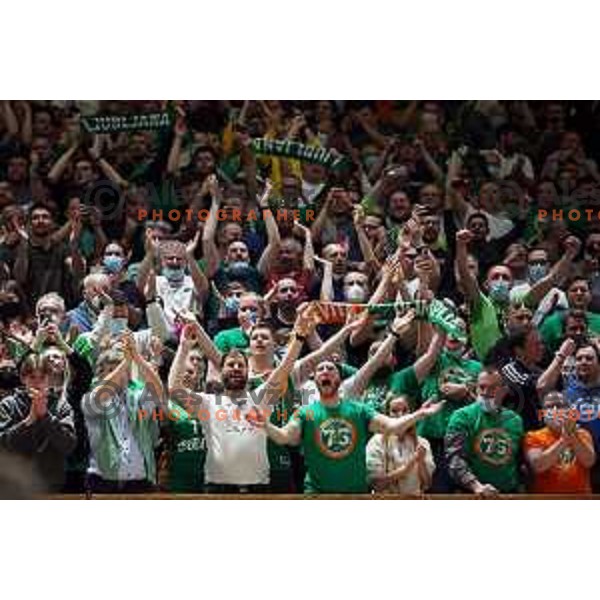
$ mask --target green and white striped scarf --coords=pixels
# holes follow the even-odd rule
[[[256,138],[252,140],[251,147],[255,154],[288,158],[306,162],[317,163],[330,169],[335,170],[342,168],[347,162],[347,158],[322,147],[312,146],[288,140],[272,140],[264,138]]]

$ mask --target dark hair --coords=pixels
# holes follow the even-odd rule
[[[597,359],[600,364],[600,348],[593,342],[588,339],[583,342],[577,347],[576,352],[577,352],[583,348],[586,348],[590,347],[593,349]]]
[[[565,323],[567,319],[586,320],[586,315],[584,310],[580,309],[572,309],[568,310],[565,316]]]
[[[469,224],[473,219],[478,218],[484,220],[488,229],[489,229],[489,220],[485,213],[481,212],[472,212],[467,219],[467,228]]]
[[[484,360],[484,364],[488,367],[494,369],[514,356],[514,352],[516,348],[524,348],[528,337],[532,330],[530,327],[518,326],[513,328],[491,348]]]
[[[19,374],[22,379],[35,373],[40,372],[47,376],[50,374],[50,370],[48,360],[43,356],[32,352],[26,355],[21,362],[19,368]]]
[[[226,361],[229,357],[234,356],[237,358],[243,358],[248,368],[248,357],[238,348],[233,348],[228,351],[222,355],[220,366],[223,367]]]
[[[588,286],[588,288],[592,288],[590,282],[588,278],[580,274],[577,274],[572,277],[566,282],[565,289],[568,291],[569,288],[575,283],[579,281],[585,281]]]
[[[496,374],[500,377],[502,378],[501,372],[500,372],[499,368],[494,365],[490,364],[485,364],[482,368],[479,374],[479,375],[484,374],[488,374],[492,375]]]
[[[49,213],[52,218],[53,218],[51,209],[50,208],[46,203],[42,202],[37,202],[33,203],[29,210],[29,216],[31,217],[36,210],[43,210]]]
[[[215,163],[218,159],[218,155],[216,151],[212,146],[208,145],[203,145],[198,147],[195,151],[193,155],[192,162],[193,164],[197,159],[198,155],[201,153],[210,153],[215,161]]]
[[[253,337],[252,336],[255,330],[260,329],[265,329],[269,330],[273,338],[275,337],[275,330],[272,323],[266,320],[260,320],[252,326],[249,333],[249,337]]]

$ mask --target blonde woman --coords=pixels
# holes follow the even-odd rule
[[[430,487],[435,466],[429,442],[424,438],[417,436],[414,426],[400,437],[394,434],[377,434],[372,437],[367,446],[367,470],[370,484],[374,492],[388,494],[404,494],[413,495],[423,493]],[[388,403],[387,412],[391,417],[398,417],[411,413],[406,397],[391,397]]]

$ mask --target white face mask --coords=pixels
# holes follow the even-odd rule
[[[122,333],[127,329],[128,325],[128,318],[113,318],[110,323],[110,330],[112,335],[118,335]]]
[[[478,395],[477,397],[477,401],[480,406],[485,413],[495,413],[499,412],[499,405],[496,399]]]
[[[355,303],[360,303],[365,301],[366,295],[366,291],[361,285],[353,284],[345,288],[345,295],[348,302]]]

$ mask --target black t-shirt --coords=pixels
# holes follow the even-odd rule
[[[508,388],[508,393],[504,400],[504,406],[513,410],[519,414],[523,420],[525,431],[539,429],[542,425],[539,417],[540,401],[538,397],[536,386],[539,377],[541,373],[540,369],[530,369],[519,360],[515,358],[509,358],[504,362],[500,368],[500,372],[503,378],[505,384]]]
[[[25,291],[32,307],[42,295],[55,291],[63,297],[68,309],[76,305],[76,293],[73,278],[70,270],[66,267],[65,262],[68,256],[67,247],[62,243],[56,243],[48,249],[30,243],[28,247],[28,270],[25,287]]]

